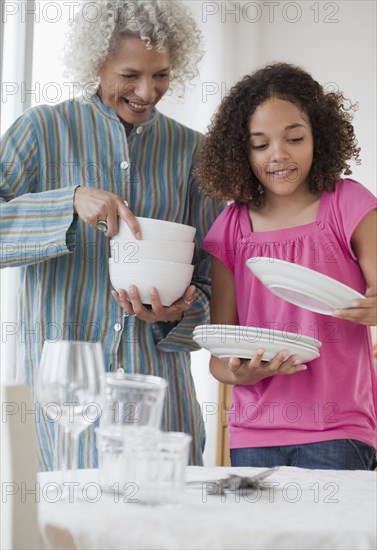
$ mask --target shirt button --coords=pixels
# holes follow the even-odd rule
[[[122,161],[120,164],[121,169],[124,170],[128,169],[129,165],[129,162],[127,161]]]
[[[114,329],[116,332],[120,332],[122,329],[122,325],[118,322],[119,323],[115,323],[114,328]]]
[[[141,126],[139,126],[138,128],[137,126],[136,133],[140,135],[143,131],[143,127]]]

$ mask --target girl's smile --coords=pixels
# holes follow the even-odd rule
[[[267,170],[267,174],[270,176],[270,180],[288,179],[292,179],[297,173],[297,169],[294,167],[287,169]]]

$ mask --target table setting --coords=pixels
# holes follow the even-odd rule
[[[39,525],[46,549],[188,549],[298,549],[303,550],[334,549],[375,550],[377,545],[376,528],[377,507],[376,472],[364,471],[313,470],[293,467],[252,468],[201,467],[188,465],[191,436],[180,432],[164,432],[160,429],[168,382],[156,376],[125,373],[122,368],[106,373],[99,344],[86,344],[85,355],[83,343],[45,344],[39,374],[39,395],[45,407],[52,401],[59,405],[74,399],[80,411],[70,426],[63,413],[62,429],[56,443],[56,471],[38,473]],[[297,356],[297,363],[320,357],[322,342],[305,335],[256,327],[207,324],[195,327],[192,338],[200,346],[226,361],[233,356],[251,358],[259,346],[265,349],[267,359],[274,357],[282,348]],[[271,291],[293,303],[328,315],[332,307],[340,307],[336,292],[312,291],[319,279],[311,279],[309,284],[302,284],[297,295],[282,280],[268,277],[270,266],[248,260],[250,269],[266,284]],[[95,429],[99,469],[77,470],[77,435],[85,429]],[[111,265],[118,266],[118,274],[122,275],[122,264],[128,257],[129,236],[122,234],[122,239],[113,241],[114,248],[110,260],[110,275],[114,275]],[[101,413],[95,426],[87,413],[83,422],[83,407],[91,400],[99,405]],[[192,235],[188,235],[183,265],[191,269]],[[73,441],[73,459],[68,461],[68,435]],[[355,295],[343,290],[340,299],[354,300]],[[171,241],[166,253],[173,254],[174,246]],[[153,246],[144,248],[147,254],[152,254]],[[152,262],[159,262],[157,248]]]
[[[40,529],[48,548],[107,549],[217,549],[313,549],[375,550],[376,542],[376,473],[367,471],[309,470],[282,466],[253,488],[219,494],[216,489],[218,481],[232,474],[253,476],[264,471],[258,468],[235,468],[187,466],[185,470],[186,481],[180,504],[149,505],[139,502],[137,488],[131,485],[115,486],[111,492],[101,491],[98,470],[80,470],[80,485],[74,488],[82,494],[77,501],[73,492],[71,503],[58,498],[47,485],[58,486],[61,481],[61,472],[45,472],[38,475],[42,497],[39,506]]]
[[[38,501],[39,527],[46,549],[176,549],[315,549],[374,550],[376,546],[376,519],[377,515],[376,472],[358,471],[311,470],[292,467],[252,468],[201,467],[188,465],[190,435],[177,432],[162,432],[160,428],[167,381],[154,376],[127,374],[121,368],[112,373],[104,373],[100,366],[97,373],[91,360],[92,372],[99,374],[100,387],[93,385],[99,395],[102,413],[96,432],[98,455],[98,469],[66,469],[39,473],[35,494]],[[67,465],[67,461],[59,459],[58,463]]]

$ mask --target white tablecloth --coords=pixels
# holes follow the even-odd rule
[[[99,486],[97,470],[81,470],[77,479],[81,486],[75,489],[73,502],[61,499],[59,494],[60,472],[39,473],[41,499],[39,507],[41,529],[48,548],[109,549],[169,549],[173,550],[216,549],[298,549],[318,550],[322,549],[375,550],[377,546],[376,527],[377,515],[376,472],[307,470],[297,468],[283,467],[264,481],[266,488],[262,491],[246,494],[209,495],[212,490],[211,484],[187,488],[182,504],[175,506],[149,506],[131,502],[138,497],[131,487],[126,493],[115,489],[113,494],[102,493]],[[229,472],[230,468],[211,468],[187,467],[187,480],[207,480],[223,478]],[[250,476],[262,470],[257,468],[233,468],[232,472]]]

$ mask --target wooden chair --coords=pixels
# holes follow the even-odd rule
[[[44,548],[38,526],[37,503],[36,495],[29,492],[37,489],[37,484],[35,416],[30,413],[25,415],[25,411],[32,411],[33,407],[30,389],[27,385],[7,384],[1,386],[1,400],[2,410],[0,451],[1,449],[1,486],[2,490],[1,507],[1,549],[6,550],[19,550],[23,549],[40,550]]]

